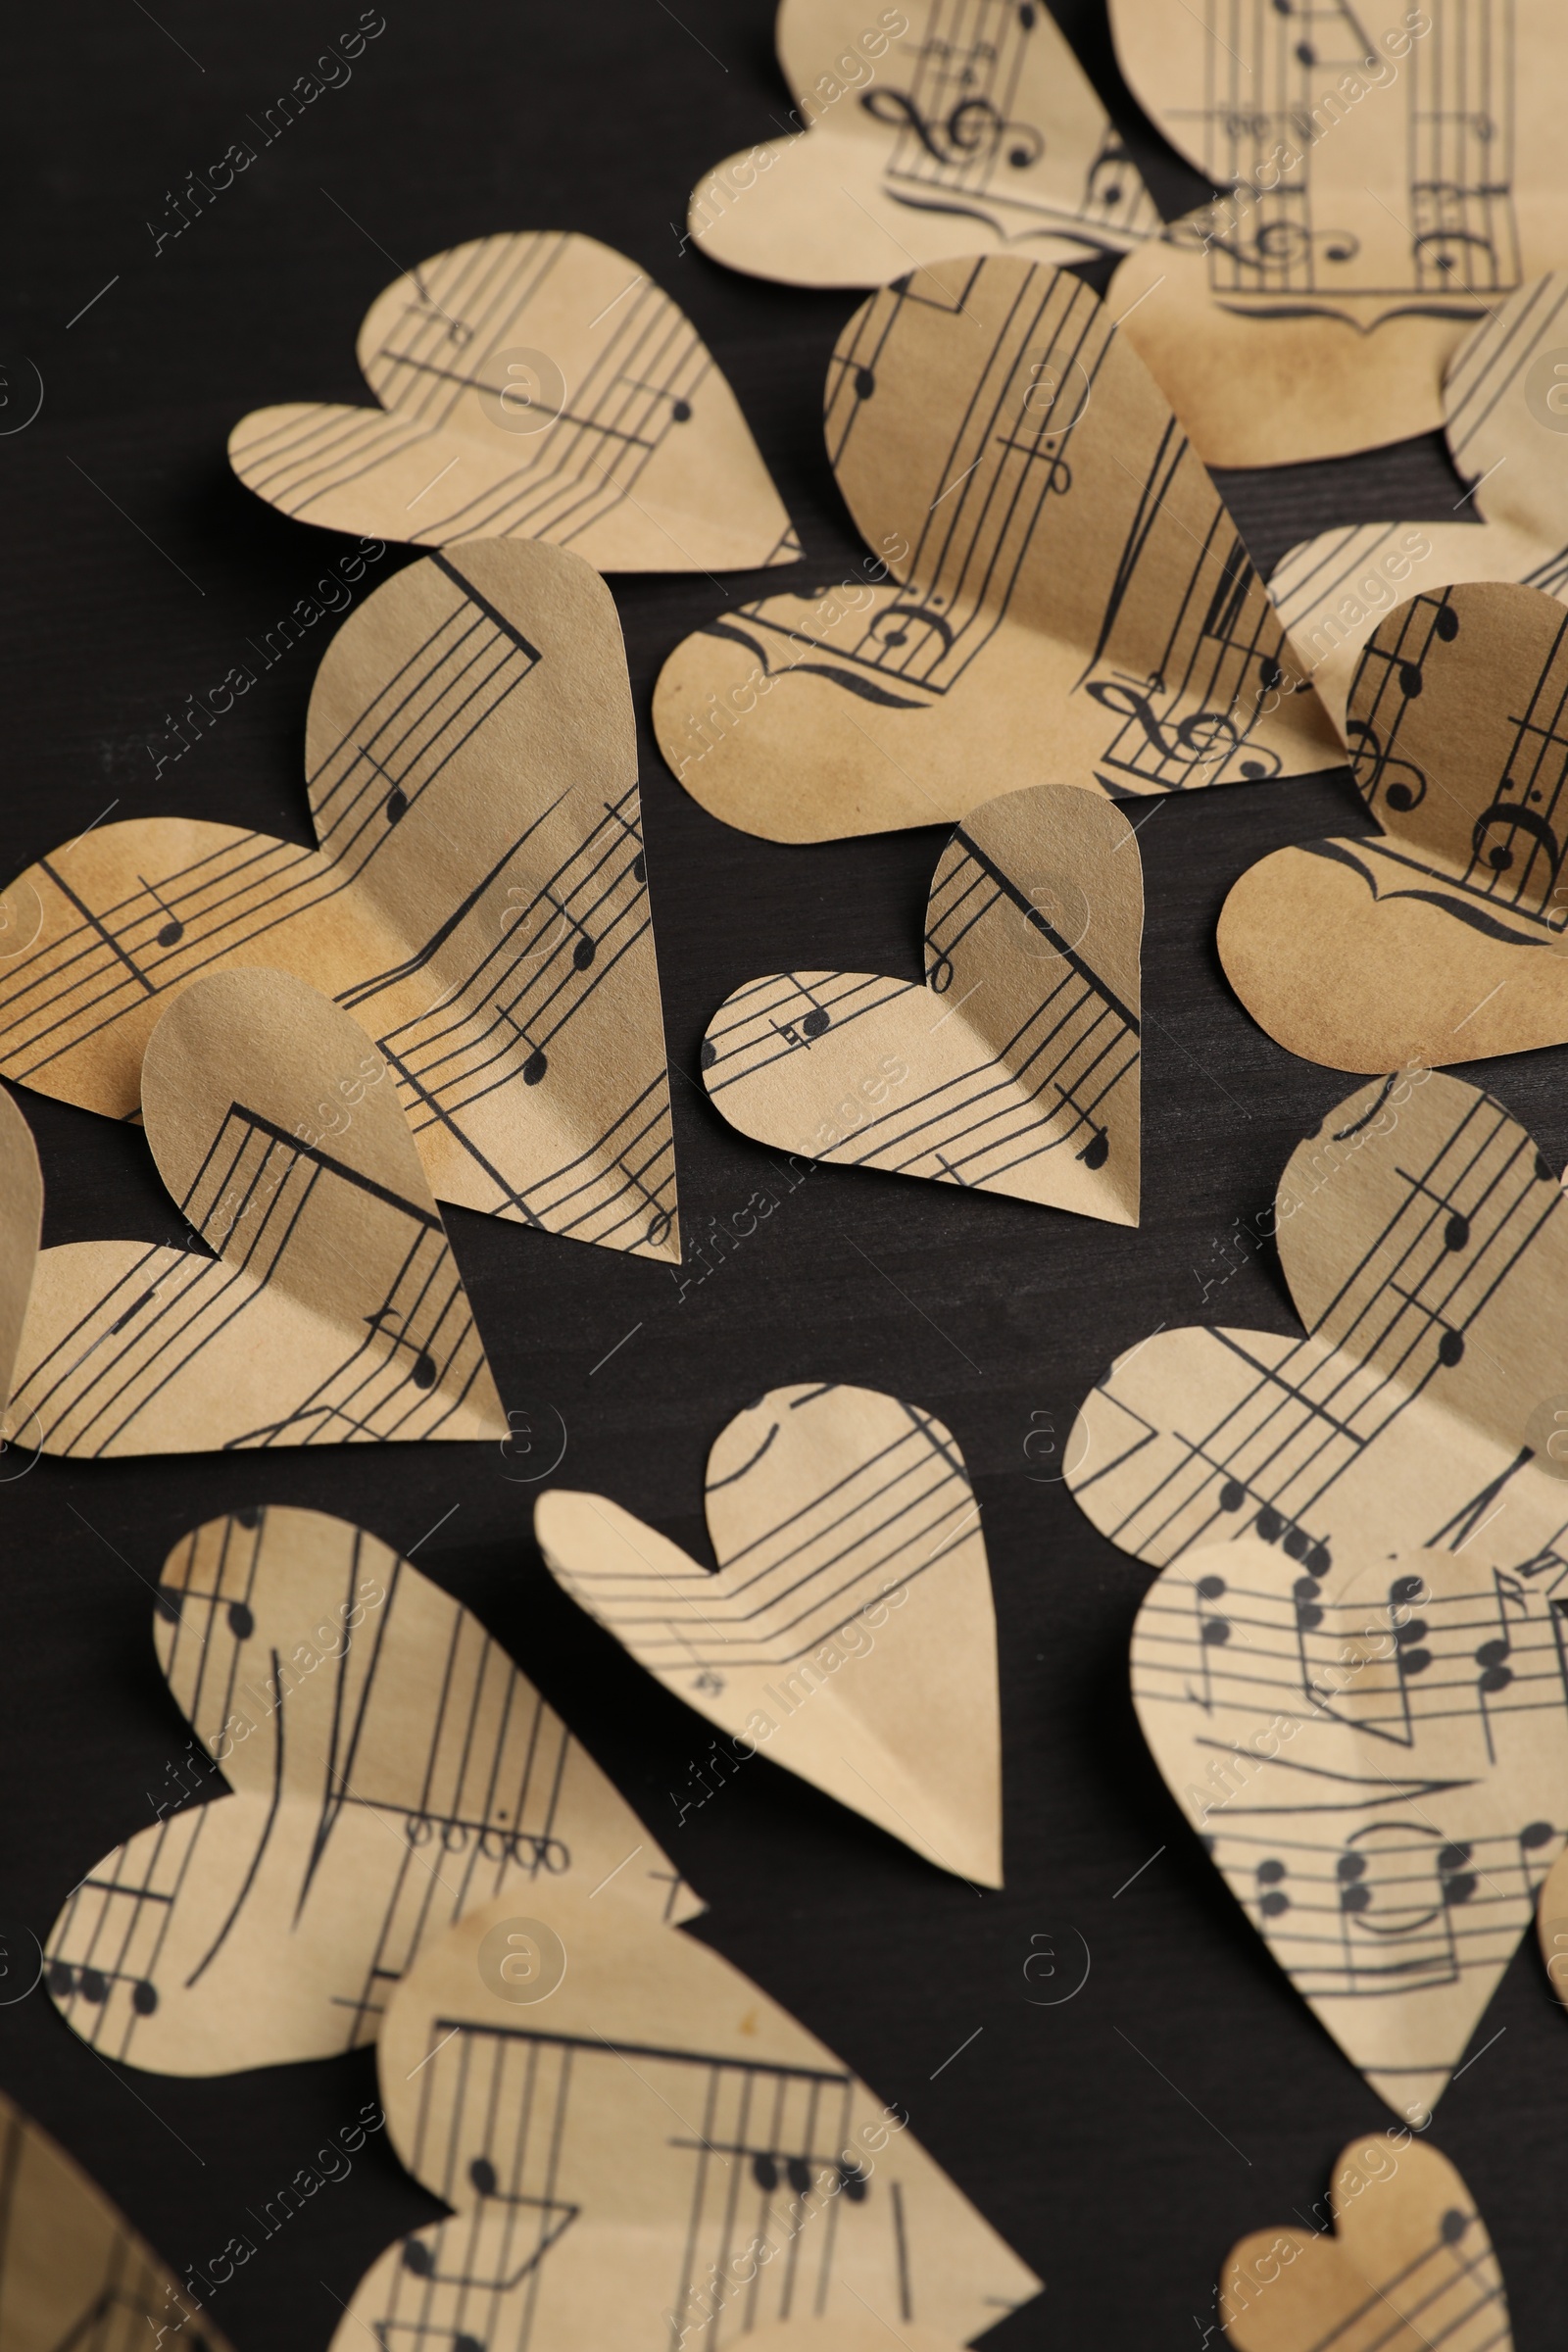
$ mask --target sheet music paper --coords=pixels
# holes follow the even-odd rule
[[[775,840],[817,840],[958,818],[983,800],[1051,780],[1116,796],[1167,793],[1318,770],[1343,756],[1327,715],[1290,662],[1283,629],[1229,515],[1162,395],[1100,300],[1074,275],[1006,256],[940,263],[872,296],[840,335],[827,377],[825,432],[836,480],[872,553],[866,581],[734,608],[675,649],[655,688],[654,720],[662,753],[686,790],[721,820]]]
[[[227,2343],[173,2272],[151,2250],[88,2175],[7,2096],[0,2092],[0,2343],[7,2352],[148,2352],[168,2335],[182,2352],[228,2352]]]
[[[243,483],[285,514],[329,528],[438,548],[471,540],[532,538],[569,548],[601,571],[747,569],[798,561],[802,549],[730,387],[682,311],[636,263],[590,237],[573,233],[516,233],[484,237],[433,256],[384,289],[366,316],[357,340],[358,360],[379,409],[299,402],[250,413],[230,433],[228,459]]]
[[[1189,1552],[1162,1572],[1142,1602],[1131,1642],[1131,1686],[1144,1736],[1167,1785],[1248,1917],[1305,2002],[1381,2097],[1407,2123],[1425,2126],[1534,1916],[1537,1896],[1568,1835],[1568,1576],[1527,1577],[1442,1550],[1375,1556],[1348,1548],[1321,1570],[1255,1537]]]
[[[681,2334],[725,2344],[776,2321],[872,2314],[899,2332],[906,2322],[961,2343],[1041,2291],[1039,2282],[870,2090],[838,2058],[715,1952],[628,1909],[612,1886],[592,1900],[556,1886],[521,1920],[509,1898],[467,1916],[420,1956],[390,2003],[377,2057],[390,2136],[415,2177],[456,2212],[391,2246],[365,2276],[333,2339],[334,2352],[367,2341],[434,2350],[465,2337],[520,2352],[577,2343],[605,2352],[666,2352]]]
[[[1287,1050],[1333,1067],[1362,1071],[1464,1061],[1568,1042],[1568,885],[1561,878],[1568,829],[1568,610],[1534,588],[1481,583],[1400,604],[1364,648],[1349,701],[1350,764],[1365,802],[1386,829],[1382,836],[1314,842],[1270,854],[1233,885],[1220,917],[1217,942],[1228,979],[1253,1017]]]
[[[159,2074],[207,2075],[333,2055],[374,2041],[388,1998],[416,1955],[466,1910],[510,1894],[524,1909],[541,1889],[580,1882],[589,1889],[612,1870],[627,1901],[657,1919],[685,1920],[702,1908],[643,1824],[520,1671],[466,1610],[368,1531],[315,1511],[268,1505],[205,1523],[174,1545],[163,1569],[153,1638],[171,1691],[233,1792],[174,1811],[183,1780],[150,1794],[160,1817],[97,1863],[69,1897],[48,1940],[45,1984],[67,2022],[101,2055]]]
[[[318,850],[229,826],[169,816],[101,825],[26,869],[11,895],[38,910],[34,938],[0,965],[0,1073],[120,1119],[134,1113],[146,1038],[173,993],[215,967],[262,963],[291,969],[351,1011],[378,1048],[412,1126],[431,1187],[441,1199],[608,1248],[678,1261],[679,1245],[667,1072],[637,782],[635,727],[618,619],[606,584],[578,558],[529,542],[476,542],[409,566],[381,585],[333,638],[317,677],[307,721],[306,771]]]
[[[385,1068],[355,1020],[290,975],[261,969],[214,973],[191,983],[164,1014],[147,1047],[141,1091],[147,1143],[191,1234],[187,1249],[110,1240],[66,1245],[39,1252],[6,1425],[48,1452],[89,1459],[119,1454],[437,1440],[502,1443],[510,1433],[458,1268]]]
[[[957,1443],[926,1410],[870,1389],[808,1384],[774,1391],[735,1416],[710,1453],[705,1501],[716,1574],[607,1497],[552,1488],[535,1504],[535,1537],[558,1582],[669,1690],[731,1736],[733,1756],[760,1752],[808,1780],[945,1869],[994,1886],[1002,1884],[1000,1729],[994,1607],[979,1510]]]
[[[1219,1543],[1259,1536],[1315,1578],[1343,1551],[1462,1550],[1470,1564],[1503,1568],[1549,1594],[1568,1571],[1568,1216],[1557,1176],[1530,1137],[1496,1101],[1447,1074],[1420,1071],[1371,1082],[1337,1106],[1287,1161],[1272,1213],[1282,1268],[1305,1332],[1295,1339],[1233,1327],[1161,1329],[1125,1352],[1086,1398],[1067,1446],[1065,1480],[1084,1513],[1114,1544],[1158,1567]]]
[[[39,1248],[43,1202],[42,1175],[29,1127],[9,1094],[0,1088],[0,1399],[10,1395]],[[20,1433],[9,1428],[5,1434],[14,1440]]]
[[[744,1133],[790,1152],[1003,1194],[1125,1224],[1139,1221],[1141,860],[1133,827],[1096,797],[1066,787],[1043,786],[980,805],[952,837],[936,868],[927,908],[923,987],[865,973],[819,971],[766,975],[734,991],[712,1018],[700,1055],[708,1093],[723,1116]]]
[[[1221,2323],[1238,2352],[1510,2352],[1512,2338],[1501,2274],[1485,2222],[1457,2169],[1427,2141],[1396,2145],[1398,2134],[1349,2142],[1335,2161],[1331,2175],[1332,2233],[1313,2233],[1290,2227],[1251,2233],[1231,2250],[1221,2282]]]
[[[1522,283],[1568,262],[1568,231],[1561,205],[1559,96],[1568,69],[1568,21],[1556,0],[1294,0],[1110,1],[1115,45],[1128,83],[1165,136],[1223,194],[1128,257],[1115,273],[1110,300],[1208,464],[1240,466],[1284,464],[1371,448],[1441,425],[1443,372],[1467,331]]]
[[[1032,259],[1064,265],[1122,250],[1159,229],[1159,215],[1114,126],[1047,7],[1010,0],[916,0],[874,17],[861,0],[781,0],[776,26],[777,55],[807,133],[767,140],[715,166],[691,194],[689,231],[712,260],[763,277],[804,285],[867,286],[884,282],[917,265],[999,248],[1024,248]]]

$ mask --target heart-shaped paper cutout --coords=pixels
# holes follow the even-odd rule
[[[995,1192],[1130,1225],[1139,1221],[1140,946],[1143,911],[1141,860],[1133,827],[1103,801],[1068,787],[1043,786],[980,805],[954,835],[936,867],[928,904],[923,987],[864,973],[818,971],[767,975],[734,991],[714,1016],[701,1050],[705,1083],[717,1108],[741,1132],[790,1152]]]
[[[863,0],[781,0],[776,24],[777,56],[808,135],[770,140],[719,164],[692,193],[690,231],[712,260],[760,276],[805,285],[870,286],[918,265],[997,247],[1027,247],[1031,259],[1067,264],[1121,251],[1160,226],[1157,211],[1119,136],[1048,7],[1002,0],[956,21],[945,0],[919,0],[867,25]]]
[[[318,851],[223,825],[170,816],[97,827],[26,870],[10,895],[28,910],[29,943],[0,963],[0,1073],[120,1119],[136,1109],[142,1049],[171,993],[218,965],[284,966],[344,1004],[381,1048],[414,1129],[431,1187],[442,1199],[617,1250],[679,1258],[667,1072],[640,822],[634,719],[618,621],[606,584],[577,558],[528,542],[489,542],[417,563],[383,584],[333,639],[315,681],[307,725],[306,763]]]
[[[995,1620],[980,1516],[957,1443],[930,1413],[873,1390],[808,1384],[774,1391],[732,1420],[710,1452],[705,1500],[716,1574],[607,1497],[554,1489],[535,1503],[535,1537],[558,1582],[669,1690],[730,1735],[739,1755],[761,1751],[951,1871],[995,1886],[1001,1884],[1001,1765]]]
[[[878,581],[768,600],[730,611],[673,652],[655,689],[654,718],[662,750],[686,790],[722,820],[775,840],[816,840],[956,819],[993,796],[1053,779],[1122,797],[1305,772],[1339,761],[1340,745],[1310,687],[1292,670],[1283,630],[1234,524],[1164,398],[1109,313],[1078,276],[1006,256],[940,263],[874,295],[843,329],[829,370],[824,430],[838,484],[873,554],[863,568]]]
[[[1368,449],[1441,425],[1443,370],[1469,327],[1522,281],[1567,262],[1556,92],[1568,74],[1568,19],[1555,0],[1475,10],[1464,0],[1381,0],[1200,12],[1163,0],[1111,0],[1115,46],[1128,83],[1167,138],[1223,196],[1131,254],[1115,273],[1110,300],[1208,464],[1268,466]]]
[[[643,1825],[534,1688],[464,1607],[368,1532],[316,1511],[270,1506],[205,1523],[175,1544],[164,1566],[154,1632],[160,1664],[200,1743],[197,1761],[171,1768],[148,1801],[158,1819],[101,1861],[70,1897],[49,1938],[47,1985],[66,2019],[98,2052],[160,2074],[206,2075],[325,2056],[373,2041],[389,1993],[416,1952],[466,1911],[505,1894],[525,1908],[540,1886],[580,1879],[589,1889],[609,1872],[655,1918],[688,1919],[701,1908]],[[235,1793],[171,1812],[207,1775],[200,1750],[219,1763]]]
[[[392,2245],[365,2276],[333,2339],[334,2352],[369,2341],[593,2346],[600,2352],[664,2352],[683,2342],[726,2343],[790,2315],[874,2314],[897,2334],[911,2310],[924,2327],[960,2344],[1041,2291],[1040,2284],[883,2103],[836,2056],[720,1955],[617,1901],[615,1882],[596,1897],[542,1883],[532,1905],[504,1900],[471,1914],[422,1951],[389,2003],[376,2059],[390,2136],[414,2176],[457,2212]]]
[[[45,1452],[80,1456],[415,1440],[504,1441],[510,1433],[455,1259],[384,1065],[351,1016],[289,975],[253,968],[194,980],[163,1014],[144,1055],[142,1097],[146,1135],[163,1179],[191,1228],[219,1256],[129,1241],[86,1241],[40,1251],[9,1407],[9,1434],[29,1433]]]
[[[43,1202],[42,1176],[33,1140],[24,1117],[6,1092],[0,1088],[0,1399],[10,1396],[39,1248]]]
[[[1143,1599],[1130,1644],[1132,1690],[1144,1736],[1166,1783],[1270,1952],[1344,2052],[1401,2118],[1425,2125],[1533,1919],[1536,1895],[1568,1836],[1568,1658],[1561,1603],[1544,1580],[1479,1567],[1470,1556],[1431,1550],[1376,1559],[1350,1552],[1317,1574],[1258,1538],[1190,1553],[1164,1570]]]
[[[1527,1573],[1546,1591],[1568,1592],[1568,1214],[1555,1174],[1527,1134],[1495,1100],[1447,1075],[1423,1071],[1371,1084],[1339,1104],[1291,1156],[1257,1237],[1272,1231],[1305,1337],[1231,1328],[1159,1330],[1130,1349],[1086,1398],[1069,1441],[1064,1477],[1082,1510],[1114,1544],[1157,1567],[1227,1539],[1261,1536],[1314,1577],[1326,1574],[1339,1547],[1364,1554],[1463,1546],[1470,1561]]]
[[[1331,2197],[1333,2234],[1288,2228],[1252,2233],[1231,2249],[1221,2284],[1221,2318],[1228,2339],[1243,2352],[1510,2352],[1512,2339],[1501,2273],[1485,2224],[1459,2173],[1434,2146],[1395,2135],[1350,2142],[1336,2160]]]
[[[1365,803],[1385,828],[1383,837],[1324,840],[1275,852],[1248,870],[1231,889],[1218,923],[1218,947],[1228,979],[1255,1020],[1289,1051],[1335,1068],[1370,1071],[1465,1061],[1568,1042],[1568,889],[1558,881],[1568,841],[1568,611],[1536,589],[1491,583],[1453,588],[1400,605],[1370,640],[1355,674],[1348,725],[1352,768]]]
[[[557,232],[491,235],[436,255],[384,289],[366,316],[356,344],[360,365],[380,409],[303,402],[252,412],[231,432],[228,456],[241,481],[283,513],[333,529],[436,547],[476,539],[535,538],[567,547],[602,571],[747,569],[797,561],[802,550],[732,391],[685,315],[635,263],[589,236]]]

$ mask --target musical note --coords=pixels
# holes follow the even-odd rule
[[[155,888],[138,874],[137,879],[168,918],[156,934],[157,943],[165,948],[176,946],[184,936],[185,925]]]
[[[401,1320],[401,1314],[385,1305],[365,1316],[366,1323],[389,1341],[392,1347],[408,1348],[415,1358],[411,1376],[416,1386],[424,1391],[434,1386],[437,1375],[437,1367],[432,1353],[405,1336],[387,1331],[384,1327],[386,1320]]]

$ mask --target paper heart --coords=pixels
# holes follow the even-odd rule
[[[414,1128],[431,1187],[444,1200],[637,1254],[679,1259],[667,1074],[640,821],[634,720],[618,621],[605,582],[575,557],[530,543],[476,543],[401,570],[345,622],[323,658],[310,701],[305,757],[318,851],[223,825],[169,816],[97,827],[26,870],[8,894],[30,937],[0,965],[0,1073],[120,1119],[136,1109],[142,1050],[170,995],[216,966],[263,963],[289,968],[344,1004],[380,1046]]]
[[[956,22],[942,0],[894,11],[867,26],[862,0],[781,0],[776,24],[777,56],[808,134],[766,141],[716,166],[691,196],[690,231],[713,261],[795,285],[860,286],[879,284],[916,265],[1000,246],[1027,245],[1032,259],[1068,264],[1125,248],[1159,228],[1158,213],[1119,136],[1050,12],[1044,5],[996,5]]]
[[[590,237],[572,233],[515,233],[482,238],[436,255],[384,289],[361,325],[356,355],[380,410],[303,402],[252,412],[230,433],[228,459],[242,482],[284,513],[329,528],[437,547],[477,539],[537,538],[569,547],[601,571],[747,569],[798,561],[801,547],[729,385],[682,311],[629,259]]]
[[[220,972],[191,983],[164,1014],[147,1047],[141,1087],[146,1133],[158,1169],[192,1232],[220,1254],[122,1241],[77,1242],[39,1252],[9,1410],[8,1434],[33,1433],[43,1452],[81,1456],[411,1440],[504,1441],[510,1433],[461,1278],[404,1117],[379,1059],[353,1019],[288,974],[260,970]]]
[[[1348,723],[1352,768],[1365,803],[1385,828],[1383,837],[1324,840],[1271,853],[1232,886],[1218,923],[1218,948],[1229,981],[1255,1020],[1289,1051],[1336,1068],[1371,1071],[1470,1060],[1568,1042],[1568,887],[1558,881],[1568,841],[1568,613],[1559,602],[1528,587],[1482,583],[1401,604],[1372,638],[1356,671]]]
[[[157,1820],[102,1860],[69,1898],[48,1939],[47,1986],[69,2024],[101,2054],[161,2074],[205,2075],[326,2056],[373,2041],[389,1994],[416,1953],[466,1910],[507,1894],[525,1907],[541,1885],[582,1879],[588,1887],[618,1867],[626,1897],[656,1918],[687,1919],[702,1908],[611,1782],[472,1615],[368,1532],[316,1511],[269,1505],[205,1523],[175,1544],[164,1566],[154,1632],[160,1665],[205,1754],[166,1769],[166,1787],[147,1795]],[[171,1812],[207,1776],[204,1757],[215,1758],[235,1793]]]
[[[1316,1578],[1345,1546],[1358,1553],[1464,1546],[1470,1561],[1515,1570],[1544,1592],[1568,1592],[1568,1210],[1555,1175],[1531,1139],[1495,1100],[1449,1076],[1420,1071],[1368,1085],[1337,1106],[1292,1155],[1256,1236],[1273,1231],[1304,1338],[1232,1328],[1160,1330],[1126,1352],[1085,1400],[1068,1445],[1064,1477],[1081,1509],[1118,1546],[1158,1567],[1223,1540],[1260,1536]]]
[[[33,1140],[25,1120],[7,1093],[0,1089],[0,1398],[9,1397],[38,1254],[43,1205],[42,1176]]]
[[[1531,281],[1490,312],[1454,354],[1444,383],[1444,409],[1448,449],[1457,472],[1475,485],[1464,505],[1476,521],[1350,524],[1290,549],[1269,582],[1297,653],[1340,724],[1362,648],[1401,595],[1478,580],[1513,581],[1568,596],[1568,271]]]
[[[595,1898],[551,1886],[528,1908],[507,1899],[469,1915],[422,1953],[390,2001],[376,2060],[391,2138],[414,2176],[457,2212],[389,2247],[363,2279],[333,2339],[334,2352],[367,2341],[596,2346],[599,2352],[661,2352],[691,2339],[720,2343],[792,2315],[876,2317],[897,2333],[911,2308],[925,2328],[959,2344],[1040,2291],[1040,2284],[884,2105],[826,2048],[719,1954],[628,1909],[611,1886]]]
[[[1289,669],[1284,633],[1230,516],[1149,372],[1101,302],[1076,276],[1010,257],[943,262],[871,297],[843,330],[829,369],[824,429],[838,484],[874,556],[862,567],[878,582],[740,606],[675,649],[655,688],[654,718],[662,750],[682,784],[713,815],[768,839],[814,840],[956,819],[983,800],[1052,778],[1119,797],[1308,771],[1339,761],[1341,747],[1309,685]]]
[[[714,1016],[701,1050],[705,1083],[717,1108],[741,1132],[788,1152],[995,1192],[1130,1225],[1138,1222],[1142,873],[1135,832],[1115,808],[1070,787],[1043,786],[980,805],[954,835],[936,867],[928,905],[923,987],[859,973],[810,971],[760,977],[733,993]]]
[[[1440,425],[1443,369],[1470,326],[1521,281],[1568,262],[1555,91],[1568,74],[1568,19],[1554,0],[1476,11],[1463,0],[1384,0],[1292,13],[1292,3],[1205,15],[1162,0],[1111,0],[1111,26],[1126,81],[1163,133],[1223,197],[1131,254],[1117,270],[1109,299],[1208,464],[1266,466],[1369,449]]]
[[[1332,2235],[1292,2229],[1259,2231],[1238,2242],[1227,2261],[1221,2288],[1222,2326],[1239,2352],[1510,2352],[1512,2340],[1502,2279],[1487,2229],[1458,2171],[1431,2144],[1376,2137],[1345,2147],[1336,2162],[1330,2198],[1335,2224]]]
[[[1568,1659],[1561,1603],[1544,1585],[1439,1550],[1342,1558],[1318,1572],[1255,1538],[1188,1554],[1161,1574],[1141,1604],[1131,1642],[1132,1690],[1144,1736],[1165,1781],[1269,1951],[1347,2056],[1400,2117],[1424,2127],[1533,1918],[1537,1893],[1568,1834]]]
[[[979,1512],[957,1443],[932,1415],[874,1390],[807,1384],[773,1391],[730,1422],[710,1452],[706,1492],[709,1532],[719,1566],[714,1574],[609,1498],[554,1488],[535,1503],[535,1537],[557,1581],[668,1689],[731,1736],[738,1757],[763,1752],[951,1872],[1001,1885],[1001,1765],[995,1618]]]

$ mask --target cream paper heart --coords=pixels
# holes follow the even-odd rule
[[[529,542],[491,542],[418,562],[386,582],[340,628],[318,671],[307,721],[306,768],[318,850],[194,818],[155,817],[97,827],[26,869],[7,894],[28,942],[0,961],[0,1074],[121,1119],[135,1111],[146,1040],[172,993],[217,967],[263,963],[290,969],[345,1005],[381,1049],[439,1198],[608,1248],[679,1259],[668,1081],[640,815],[634,719],[618,619],[606,584],[578,558]]]
[[[1382,836],[1322,840],[1275,852],[1242,874],[1225,900],[1216,939],[1228,980],[1256,1021],[1288,1051],[1336,1068],[1370,1071],[1465,1061],[1568,1042],[1568,886],[1559,880],[1568,840],[1568,611],[1536,589],[1492,583],[1453,588],[1400,605],[1371,639],[1357,667],[1348,721],[1351,765],[1364,801],[1386,829]]]
[[[10,1396],[39,1250],[43,1203],[42,1176],[31,1133],[23,1114],[7,1093],[0,1088],[0,1403]],[[12,1442],[23,1433],[7,1426]]]
[[[1109,299],[1207,463],[1222,466],[1273,466],[1365,450],[1441,425],[1443,371],[1469,328],[1521,283],[1568,262],[1556,97],[1568,72],[1568,18],[1555,0],[1475,9],[1468,0],[1362,0],[1201,10],[1158,0],[1110,0],[1111,26],[1125,77],[1160,130],[1222,196],[1130,255],[1117,270]]]
[[[350,1016],[289,975],[258,969],[216,973],[191,983],[163,1015],[146,1050],[141,1086],[147,1139],[164,1181],[191,1228],[190,1250],[110,1240],[70,1244],[40,1251],[10,1401],[8,1434],[34,1437],[44,1452],[82,1456],[416,1440],[504,1442],[510,1434],[464,1286],[384,1063]]]
[[[1252,2233],[1231,2249],[1221,2283],[1221,2323],[1238,2352],[1510,2352],[1512,2338],[1501,2273],[1485,2224],[1458,2171],[1434,2146],[1393,2135],[1348,2143],[1336,2161],[1331,2195],[1333,2233],[1287,2229]]]
[[[1453,1077],[1420,1070],[1368,1085],[1337,1106],[1289,1158],[1273,1205],[1250,1242],[1272,1232],[1304,1337],[1226,1327],[1160,1329],[1128,1350],[1086,1397],[1069,1440],[1063,1475],[1081,1509],[1113,1544],[1157,1567],[1225,1540],[1259,1537],[1317,1578],[1346,1546],[1361,1554],[1462,1546],[1471,1562],[1511,1570],[1544,1592],[1568,1593],[1568,1212],[1554,1170],[1500,1102]]]
[[[887,9],[868,24],[864,0],[780,0],[775,35],[779,62],[807,134],[766,141],[714,167],[690,198],[689,230],[712,260],[763,277],[804,285],[861,286],[880,284],[916,265],[996,247],[1027,247],[1031,259],[1066,264],[1124,250],[1159,228],[1159,215],[1113,124],[1043,0],[993,0],[956,16],[945,0],[915,0],[909,10]]]
[[[978,1507],[957,1444],[931,1414],[878,1392],[830,1384],[776,1389],[737,1416],[713,1443],[705,1496],[716,1574],[607,1497],[554,1488],[535,1502],[535,1538],[557,1581],[668,1689],[729,1735],[739,1756],[761,1751],[950,1872],[1001,1886],[1001,1748],[994,1606]]]
[[[316,1511],[267,1505],[205,1523],[175,1544],[164,1566],[153,1631],[161,1667],[194,1733],[201,1760],[166,1771],[166,1788],[147,1796],[156,1821],[105,1857],[71,1894],[48,1939],[46,1984],[67,2022],[100,2054],[163,2075],[208,2075],[333,2055],[374,2041],[389,1995],[416,1954],[464,1912],[505,1895],[525,1906],[541,1887],[619,1871],[627,1897],[655,1918],[687,1919],[703,1908],[612,1784],[473,1616],[368,1531]],[[191,1783],[211,1785],[204,1758],[218,1762],[234,1793],[170,1813]]]
[[[1012,256],[942,262],[872,296],[842,331],[827,377],[825,434],[837,482],[872,553],[864,567],[875,581],[734,608],[674,650],[655,688],[654,723],[664,758],[690,794],[721,820],[773,840],[817,840],[957,819],[983,800],[1053,779],[1118,797],[1309,772],[1340,761],[1340,742],[1308,684],[1290,665],[1284,632],[1230,516],[1166,402],[1111,314],[1078,277]]]
[[[301,402],[249,413],[229,435],[229,462],[244,484],[285,514],[333,529],[439,547],[475,539],[535,538],[570,548],[601,571],[748,569],[797,561],[802,549],[730,387],[683,312],[628,258],[580,233],[493,234],[436,255],[384,289],[366,316],[357,340],[357,358],[379,409]]]
[[[333,2352],[375,2343],[586,2345],[598,2352],[666,2352],[684,2342],[726,2343],[795,2315],[838,2323],[871,2313],[896,2334],[906,2321],[959,2344],[1041,2292],[1039,2282],[878,2098],[827,2048],[717,1953],[620,1902],[613,1885],[595,1897],[555,1885],[528,1906],[509,1897],[468,1915],[423,1951],[390,2001],[376,2058],[391,2139],[415,2178],[456,2212],[392,2245],[364,2277],[333,2338]]]
[[[1379,2095],[1407,2122],[1424,2128],[1533,1918],[1537,1894],[1568,1832],[1568,1606],[1543,1578],[1498,1571],[1446,1551],[1345,1555],[1318,1573],[1255,1537],[1187,1554],[1164,1570],[1142,1601],[1131,1642],[1131,1688],[1144,1736],[1165,1781],[1251,1923],[1314,2014]]]
[[[790,1152],[995,1192],[1126,1224],[1139,1221],[1140,946],[1143,912],[1142,870],[1134,830],[1114,808],[1072,787],[1042,786],[980,805],[954,835],[937,865],[927,906],[925,986],[860,973],[812,971],[770,975],[737,989],[713,1016],[701,1052],[704,1080],[716,1107],[741,1132]]]

